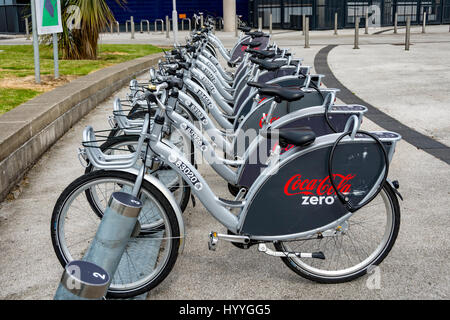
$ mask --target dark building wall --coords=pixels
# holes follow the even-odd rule
[[[25,33],[25,25],[24,18],[29,12],[29,0],[0,0],[0,33]]]
[[[172,11],[172,0],[128,0],[126,5],[124,7],[120,7],[114,0],[107,0],[108,4],[114,13],[117,21],[122,24],[132,16],[134,17],[135,22],[139,23],[141,19],[149,19],[152,24],[155,19],[163,19],[167,16],[171,17]],[[210,14],[214,16],[223,16],[223,0],[177,0],[177,12],[180,14],[186,14],[188,18],[192,17],[194,13],[202,12]],[[247,21],[248,17],[248,0],[236,0],[237,12],[238,15],[242,15],[244,20]]]

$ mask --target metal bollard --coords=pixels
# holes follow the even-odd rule
[[[352,49],[359,49],[359,27],[360,19],[359,17],[355,17],[355,31],[354,44],[354,48]]]
[[[127,20],[126,20],[126,33],[128,33],[128,23],[131,21]]]
[[[113,22],[111,22],[110,25],[110,33],[113,34],[114,33],[113,26]]]
[[[334,35],[338,35],[338,14],[339,13],[335,12],[334,23]]]
[[[273,31],[272,26],[273,20],[272,13],[270,13],[269,18],[269,32],[272,36]]]
[[[235,19],[235,37],[238,37],[238,25],[239,27],[238,21],[238,17],[236,14]]]
[[[83,260],[96,264],[104,269],[113,278],[122,256],[129,240],[137,224],[137,219],[142,207],[142,202],[137,198],[125,192],[114,192],[110,198],[108,206],[105,211],[97,232]]]
[[[30,40],[31,38],[30,39],[29,24],[28,17],[26,17],[25,20],[26,37],[26,40]]]
[[[134,18],[132,15],[130,19],[131,33],[131,39],[135,39],[135,29]]]
[[[310,48],[309,41],[309,17],[307,17],[305,21],[305,44],[304,48]]]
[[[368,10],[366,10],[365,17],[365,34],[368,34],[368,18],[369,20],[368,14]]]
[[[422,33],[426,33],[426,24],[427,14],[426,10],[423,14],[423,22],[422,29]]]
[[[120,35],[120,25],[118,21],[116,21],[117,29],[117,34]]]
[[[108,273],[102,268],[95,264],[85,261],[74,260],[67,264],[62,276],[59,286],[54,296],[54,300],[99,300],[106,296],[106,295],[111,279]]]
[[[396,11],[394,18],[394,34],[397,34],[398,32],[398,14]]]
[[[305,28],[306,22],[306,18],[305,14],[302,14],[302,32],[304,36],[305,34]]]
[[[408,51],[409,51],[410,45],[410,35],[411,17],[409,16],[407,17],[406,26],[405,43],[405,50]]]
[[[258,17],[258,30],[261,31],[262,31],[262,17]]]
[[[200,14],[200,19],[201,27],[205,26],[204,25],[204,17],[202,12],[198,13]]]
[[[182,32],[183,30],[184,32],[184,21],[188,21],[188,27],[190,32],[191,30],[191,20],[187,18],[183,18],[181,21]]]
[[[161,22],[161,33],[164,33],[164,20],[162,19],[156,19],[154,23],[155,28],[155,32],[157,32],[157,22]]]
[[[170,37],[169,32],[170,34],[170,27],[169,18],[170,17],[166,16],[166,38],[169,39]]]
[[[150,34],[150,24],[149,20],[144,19],[140,21],[140,33],[141,33],[145,32],[143,30],[143,22],[146,22],[147,24],[147,33]]]

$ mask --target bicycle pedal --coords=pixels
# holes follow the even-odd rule
[[[209,235],[209,239],[208,246],[209,250],[214,251],[216,250],[217,244],[219,239],[216,232],[211,232]]]

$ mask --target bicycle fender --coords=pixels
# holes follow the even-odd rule
[[[177,220],[180,232],[180,239],[179,254],[183,254],[185,243],[185,229],[184,222],[181,211],[177,203],[172,194],[158,179],[151,175],[146,174],[144,177],[145,180],[156,187],[167,199],[173,208],[176,215]],[[130,173],[134,175],[138,175],[139,171],[133,167],[128,169],[123,169],[121,170]]]

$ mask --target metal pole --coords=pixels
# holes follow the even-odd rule
[[[422,33],[426,33],[426,25],[427,13],[428,12],[424,11],[423,16],[423,20]]]
[[[113,34],[114,32],[113,27],[113,23],[111,20],[110,25],[110,33]]]
[[[122,192],[114,192],[111,196],[95,236],[83,260],[96,264],[102,268],[113,278],[126,247],[138,223],[137,219],[142,207],[142,202],[137,198],[130,194]]]
[[[334,23],[334,35],[338,35],[338,14],[339,13],[335,12]]]
[[[26,17],[25,20],[26,36],[26,40],[30,40],[29,24],[28,17]]]
[[[258,17],[258,30],[261,31],[262,31],[262,17],[260,17],[262,16]]]
[[[269,32],[272,36],[273,29],[272,31],[272,22],[273,24],[272,17],[272,11],[269,16]]]
[[[169,34],[170,30],[169,18],[170,17],[166,16],[166,38],[168,39],[170,38]]]
[[[203,13],[200,13],[200,15],[201,27],[205,26],[204,25],[204,18]]]
[[[54,296],[54,300],[100,300],[106,295],[110,282],[111,278],[105,270],[97,265],[89,262],[76,260],[67,264],[61,278],[60,284]]]
[[[354,48],[352,49],[359,49],[359,27],[360,19],[361,18],[357,17],[355,19],[355,29],[354,44]]]
[[[305,34],[305,29],[306,21],[305,17],[306,18],[305,14],[302,14],[302,32],[304,36]]]
[[[135,39],[135,29],[134,18],[132,15],[130,19],[131,31],[131,39]]]
[[[304,48],[310,48],[309,41],[309,18],[308,16],[305,20],[305,44]]]
[[[58,41],[57,34],[55,33],[53,33],[53,46],[54,64],[54,75],[55,79],[58,79],[59,77],[59,65],[58,46]]]
[[[178,14],[176,8],[176,0],[173,0],[173,6],[172,19],[173,27],[174,43],[177,44],[178,25]]]
[[[405,44],[405,50],[408,51],[409,51],[410,43],[410,35],[411,17],[409,16],[407,17],[406,26]]]
[[[398,14],[396,11],[394,18],[394,34],[397,34],[398,32]]]
[[[235,37],[238,37],[238,17],[236,14],[235,19]]]
[[[368,34],[368,18],[369,20],[368,13],[368,9],[366,9],[365,18],[365,34]]]
[[[35,0],[31,0],[32,22],[33,45],[34,51],[34,56],[35,78],[35,82],[39,84],[41,82],[40,75],[40,65],[39,48],[38,37],[37,28],[37,24]]]

